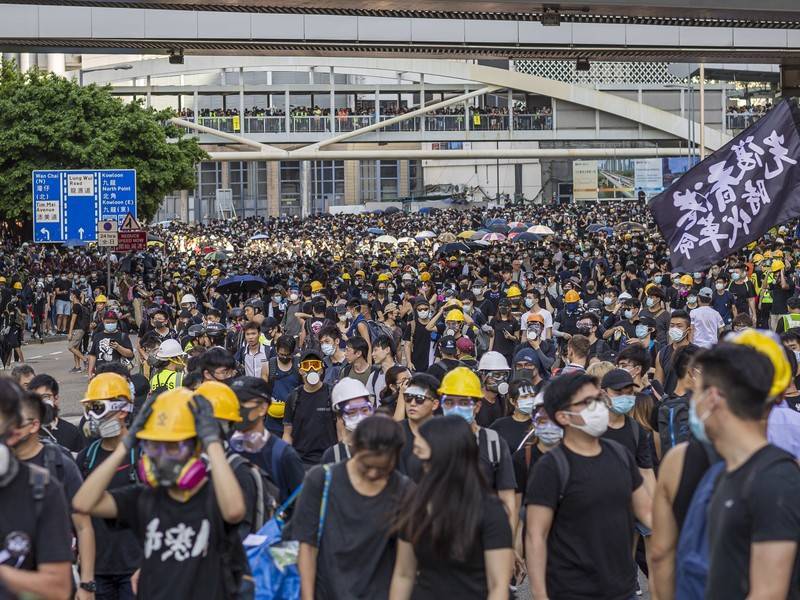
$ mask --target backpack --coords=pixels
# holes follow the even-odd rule
[[[708,515],[710,503],[718,483],[725,469],[725,461],[721,460],[711,465],[697,486],[695,490],[680,533],[676,550],[675,572],[676,576],[675,598],[682,600],[704,600],[705,592],[710,562],[710,544],[708,526]],[[774,457],[758,468],[753,468],[744,481],[742,487],[742,497],[746,499],[750,494],[755,476],[773,464],[788,461],[796,464],[790,455]]]
[[[501,452],[500,447],[500,437],[497,431],[487,428],[482,427],[479,431],[484,431],[486,438],[489,462],[491,463],[493,470],[497,469],[500,463]]]
[[[280,495],[277,487],[263,470],[239,454],[231,453],[227,457],[228,463],[234,472],[241,467],[246,468],[254,483],[256,494],[256,499],[254,507],[254,516],[251,528],[251,533],[256,533],[273,515],[277,506],[277,499]]]
[[[96,465],[97,455],[102,443],[102,439],[97,439],[90,444],[84,456],[83,464],[79,465],[82,476],[85,480],[89,475]],[[130,461],[129,482],[132,484],[139,482],[135,452],[135,448],[130,448]]]
[[[370,340],[370,346],[374,345],[379,337],[384,336],[390,337],[388,338],[394,341],[394,333],[391,328],[387,325],[385,323],[373,320],[364,320],[368,329]]]
[[[43,448],[44,468],[59,482],[64,483],[65,469],[64,465],[65,453],[71,458],[69,451],[58,444],[50,441],[46,439],[42,439]]]
[[[678,444],[688,440],[690,435],[689,420],[689,402],[686,397],[678,396],[669,396],[659,404],[657,416],[659,436],[661,441],[661,452],[662,456],[670,449]]]
[[[559,486],[558,504],[560,505],[563,500],[569,482],[570,474],[570,465],[562,444],[558,444],[551,450],[547,453],[554,459],[559,478]],[[600,438],[601,445],[604,445],[612,450],[627,467],[631,466],[632,457],[624,446],[615,441],[603,438]]]
[[[282,377],[290,376],[293,373],[299,373],[299,361],[297,357],[293,357],[291,370],[287,371],[283,371],[278,368],[278,358],[274,356],[269,359],[268,366],[269,373],[268,376],[268,383],[274,385],[274,383],[278,378],[278,374],[280,373]]]
[[[346,444],[338,443],[333,446],[334,463],[339,463],[351,458],[351,453],[349,448]],[[342,446],[344,446],[345,454],[343,457],[342,453]]]
[[[474,331],[475,352],[477,357],[479,357],[489,350],[490,344],[490,339],[489,334],[483,331],[481,327],[475,326]]]
[[[25,463],[29,473],[28,482],[31,489],[34,506],[34,513],[37,524],[43,510],[43,505],[47,486],[50,481],[50,473],[47,469],[31,463]]]

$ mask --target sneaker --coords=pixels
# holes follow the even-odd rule
[[[73,367],[73,368],[69,370],[69,373],[79,373],[83,370],[82,369],[77,367]]]

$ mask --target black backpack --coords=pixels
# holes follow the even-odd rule
[[[668,396],[662,400],[658,407],[658,428],[661,445],[661,456],[678,444],[688,440],[690,435],[689,420],[689,399],[682,396]]]
[[[279,492],[277,487],[263,470],[244,457],[236,453],[231,453],[226,457],[233,472],[240,468],[246,468],[253,481],[257,496],[256,498],[254,516],[250,533],[257,533],[269,519],[273,516],[278,504]]]

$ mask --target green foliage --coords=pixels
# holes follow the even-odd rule
[[[145,108],[139,103],[124,103],[110,94],[110,87],[81,86],[76,82],[34,69],[21,74],[12,62],[3,62],[0,68],[0,215],[6,219],[29,218],[31,213],[31,171],[39,169],[131,168],[137,171],[138,216],[147,220],[155,214],[164,196],[175,190],[194,188],[196,181],[194,164],[207,156],[194,138],[180,138],[182,130],[166,121],[175,114],[171,110],[157,111]]]

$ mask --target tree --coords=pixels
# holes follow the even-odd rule
[[[153,217],[166,194],[178,189],[193,189],[196,183],[195,164],[207,156],[194,138],[182,138],[182,131],[167,120],[175,114],[170,110],[157,111],[145,108],[138,102],[124,103],[110,94],[111,87],[81,86],[76,82],[36,69],[21,73],[13,62],[4,61],[0,67],[0,214],[7,219],[28,219],[32,213],[31,171],[41,169],[129,168],[137,171],[138,216],[146,220]]]

